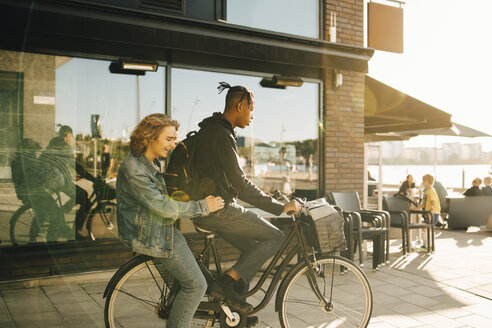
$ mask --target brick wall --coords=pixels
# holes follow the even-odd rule
[[[131,250],[117,241],[102,241],[98,242],[88,242],[83,244],[75,243],[46,244],[30,245],[22,247],[22,251],[15,247],[5,247],[1,249],[2,253],[2,260],[0,264],[0,281],[28,278],[37,277],[42,277],[113,268],[117,268],[129,260],[133,255]]]
[[[325,135],[325,191],[357,191],[362,197],[364,173],[363,163],[364,149],[364,78],[365,74],[345,71],[339,71],[343,76],[343,85],[334,91],[333,84],[333,71],[327,69],[324,80],[324,105],[325,115],[324,119]],[[363,14],[364,4],[363,0],[326,0],[325,17],[325,38],[329,40],[328,28],[330,23],[330,12],[337,12],[337,42],[352,45],[363,46]]]
[[[56,135],[55,126],[55,105],[37,104],[34,103],[34,96],[50,96],[55,97],[55,82],[56,76],[55,56],[16,52],[12,51],[0,51],[0,71],[11,72],[21,72],[24,74],[22,91],[23,97],[22,102],[23,138],[32,138],[44,148],[48,143],[50,139]]]

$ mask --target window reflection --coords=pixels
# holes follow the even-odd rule
[[[227,0],[227,20],[229,23],[267,30],[315,38],[319,38],[319,0],[271,0],[267,1],[261,0],[251,0],[247,1],[239,0]]]
[[[279,189],[288,194],[292,193],[295,189],[318,189],[318,179],[317,143],[318,137],[318,99],[319,85],[315,83],[305,83],[299,88],[289,87],[284,90],[263,88],[259,84],[261,78],[256,77],[182,69],[172,69],[172,117],[180,122],[181,126],[178,132],[182,139],[189,131],[198,130],[198,123],[205,118],[211,116],[213,112],[223,112],[225,95],[217,92],[218,82],[225,81],[232,85],[241,85],[250,89],[255,95],[254,119],[249,127],[242,129],[237,128],[240,161],[247,176],[266,192]]]
[[[129,136],[136,123],[147,114],[155,112],[164,112],[164,92],[165,70],[140,76],[111,74],[108,69],[110,63],[105,61],[4,51],[0,51],[0,178],[3,182],[0,186],[0,238],[2,246],[20,245],[43,242],[63,242],[75,240],[97,240],[117,237],[114,183],[119,165],[129,151]],[[95,130],[94,117],[99,117],[99,133]]]

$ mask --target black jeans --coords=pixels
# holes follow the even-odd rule
[[[263,264],[278,251],[284,240],[284,233],[276,227],[258,215],[233,202],[225,208],[211,215],[195,219],[194,224],[205,229],[213,231],[222,238],[236,248],[242,253],[233,268],[244,281],[249,282],[260,269]]]

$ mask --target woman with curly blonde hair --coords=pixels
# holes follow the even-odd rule
[[[130,137],[130,152],[120,167],[118,174],[116,191],[117,195],[118,221],[118,230],[120,239],[131,247],[135,252],[159,258],[160,264],[155,263],[159,270],[167,270],[181,284],[181,289],[175,300],[168,320],[167,327],[189,327],[195,311],[206,291],[207,284],[184,238],[173,223],[179,218],[192,218],[205,215],[223,208],[224,202],[221,197],[209,196],[202,200],[197,201],[181,202],[174,200],[169,197],[161,170],[159,159],[167,157],[168,153],[174,148],[177,138],[178,122],[163,114],[156,113],[146,116],[135,128]]]

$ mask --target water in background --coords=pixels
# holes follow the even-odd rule
[[[490,165],[438,165],[436,168],[437,178],[446,188],[461,188],[463,171],[464,169],[465,175],[464,184],[465,188],[471,188],[472,180],[477,177],[483,179],[485,176],[490,175],[491,167]],[[383,165],[382,170],[383,184],[389,184],[400,185],[406,178],[407,174],[412,174],[418,186],[422,181],[422,176],[426,174],[434,175],[434,165]],[[372,176],[379,182],[378,169],[378,165],[369,165],[368,168]]]

